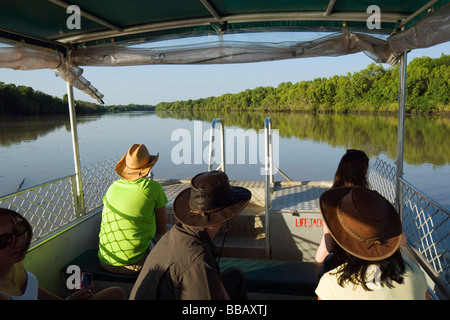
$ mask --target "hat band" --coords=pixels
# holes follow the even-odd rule
[[[368,248],[370,248],[374,245],[381,245],[380,236],[372,238],[364,238],[359,235],[354,231],[352,229],[348,224],[344,217],[342,212],[340,208],[341,201],[340,201],[337,207],[337,216],[339,221],[343,227],[347,232],[349,234],[356,239],[364,243],[368,244]],[[384,233],[384,228],[381,235],[381,237]]]
[[[193,209],[190,203],[191,210],[190,210],[192,214],[189,216],[192,217],[196,216],[200,214],[201,215],[206,219],[204,220],[210,220],[210,214],[221,210],[225,208],[226,206],[227,205],[220,206],[216,208],[209,210],[202,210],[194,208]]]
[[[148,162],[147,162],[143,165],[139,167],[132,167],[128,166],[127,162],[126,164],[125,164],[128,169],[133,170],[145,169],[146,166],[148,166],[148,164],[152,162],[152,161],[151,157]]]

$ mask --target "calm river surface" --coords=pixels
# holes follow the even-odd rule
[[[86,167],[102,161],[122,157],[133,143],[144,143],[152,154],[159,152],[160,158],[153,171],[156,178],[187,178],[208,169],[209,131],[212,119],[221,117],[225,124],[227,167],[226,171],[231,180],[263,180],[260,170],[264,167],[263,156],[263,135],[258,132],[263,129],[265,117],[270,116],[278,137],[275,141],[274,151],[276,165],[293,180],[332,180],[339,161],[347,148],[364,149],[373,163],[378,156],[394,166],[396,154],[396,136],[397,118],[392,116],[303,114],[297,113],[223,113],[205,112],[199,113],[133,112],[115,114],[78,116],[78,129],[81,166]],[[15,192],[23,180],[21,190],[74,173],[74,164],[69,121],[69,116],[30,116],[0,118],[0,196]],[[450,207],[450,119],[443,117],[412,116],[406,119],[404,178],[443,205]],[[285,180],[278,173],[275,180]]]

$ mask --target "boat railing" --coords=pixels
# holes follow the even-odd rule
[[[270,225],[271,217],[270,219],[271,199],[271,190],[273,183],[273,156],[272,133],[272,125],[270,117],[266,118],[264,123],[265,143],[265,170],[264,174],[265,180],[265,255],[267,260],[271,259],[271,248],[270,229]]]
[[[403,178],[399,178],[399,183],[401,190],[400,204],[398,207],[402,222],[404,233],[407,239],[408,246],[405,247],[409,252],[420,264],[438,288],[433,288],[434,292],[438,289],[448,298],[450,297],[449,291],[450,285],[450,243],[448,240],[450,228],[450,210],[441,205],[432,199]],[[396,171],[395,167],[378,158],[371,167],[369,175],[369,182],[372,188],[376,190],[386,198],[393,203],[395,198],[395,187]]]
[[[220,124],[221,154],[221,162],[219,166],[216,170],[220,170],[224,172],[225,172],[225,147],[224,126],[223,121],[221,118],[217,118],[212,121],[210,132],[209,156],[208,169],[208,171],[212,171],[213,160],[213,151],[215,151],[215,142],[214,144],[216,137],[216,124]]]
[[[32,244],[71,222],[77,219],[82,213],[78,212],[76,201],[76,187],[75,174],[67,176],[4,196],[0,198],[0,207],[7,208],[19,212],[30,222],[33,228],[33,233]]]
[[[83,192],[84,196],[84,206],[78,205],[76,173],[41,184],[10,194],[0,197],[0,207],[11,209],[21,213],[31,224],[33,228],[32,246],[57,233],[67,226],[71,223],[95,211],[102,206],[102,198],[113,181],[117,179],[114,168],[119,158],[97,163],[81,170]]]

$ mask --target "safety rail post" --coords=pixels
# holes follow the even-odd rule
[[[71,130],[73,149],[74,161],[75,167],[76,193],[76,197],[74,197],[74,204],[76,216],[83,216],[85,213],[84,195],[83,195],[81,171],[80,158],[77,129],[76,118],[75,104],[74,102],[73,87],[68,81],[67,83],[68,99]]]
[[[404,52],[400,60],[399,88],[399,100],[398,115],[397,138],[397,144],[396,167],[395,192],[395,201],[394,203],[397,208],[400,215],[402,218],[403,208],[403,198],[402,185],[399,179],[403,178],[403,168],[404,142],[405,112],[406,90],[407,64],[407,54],[408,53]]]
[[[216,125],[216,123],[220,123],[221,143],[221,163],[217,169],[215,170],[220,170],[224,172],[225,172],[225,145],[224,130],[224,126],[223,121],[221,118],[217,118],[212,121],[210,133],[210,139],[209,158],[208,171],[212,171],[212,160],[213,146],[215,138],[215,134],[214,133]]]
[[[271,253],[270,230],[270,220],[271,198],[271,186],[273,182],[273,157],[272,134],[272,126],[270,117],[266,118],[264,123],[265,143],[265,207],[265,251],[266,259],[269,260],[271,259]]]

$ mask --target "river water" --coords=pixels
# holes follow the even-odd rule
[[[378,157],[395,166],[397,118],[390,116],[310,114],[292,113],[235,112],[227,113],[204,112],[192,113],[149,112],[132,112],[113,114],[78,116],[79,147],[82,167],[123,156],[132,143],[144,143],[152,154],[159,152],[160,158],[153,170],[155,178],[187,178],[208,169],[209,134],[212,118],[222,118],[225,124],[226,171],[231,180],[264,180],[261,172],[264,167],[264,138],[262,132],[265,118],[270,115],[274,132],[274,152],[275,164],[293,180],[332,180],[339,161],[345,150],[351,148],[365,150],[372,163]],[[68,116],[36,116],[0,118],[0,196],[15,192],[19,187],[23,189],[74,173],[74,163],[69,120]],[[450,207],[450,119],[445,117],[411,116],[406,119],[404,167],[404,178],[445,207]],[[275,180],[285,180],[276,173]]]

